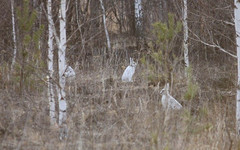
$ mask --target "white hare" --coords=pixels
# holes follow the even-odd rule
[[[132,78],[135,72],[135,69],[137,65],[136,61],[135,63],[131,57],[130,59],[130,64],[125,70],[122,76],[122,81],[125,82],[133,82]]]
[[[69,92],[74,91],[75,96],[76,94],[76,74],[74,70],[71,66],[67,66],[66,64],[65,69],[64,75],[66,78],[66,85],[68,88],[68,92],[71,93]]]
[[[182,105],[174,98],[169,94],[169,83],[167,83],[163,89],[162,89],[160,93],[162,94],[162,98],[161,100],[163,107],[163,108],[167,109],[165,108],[176,109],[181,109],[182,107]]]
[[[65,77],[70,78],[68,77],[72,78],[75,78],[76,75],[75,72],[71,66],[67,66],[66,64],[65,68],[66,66],[65,71],[64,73]]]

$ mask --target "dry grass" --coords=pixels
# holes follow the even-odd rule
[[[197,73],[195,75],[200,86],[198,97],[191,101],[186,101],[183,99],[186,86],[182,73],[178,73],[174,81],[174,85],[172,89],[172,95],[177,98],[184,107],[182,110],[167,112],[162,109],[160,101],[161,97],[158,87],[149,87],[144,76],[145,69],[138,65],[134,83],[122,83],[120,79],[122,68],[115,69],[114,67],[110,66],[103,68],[98,66],[99,61],[95,60],[96,66],[87,71],[77,71],[77,81],[76,94],[73,89],[69,89],[67,97],[68,103],[68,126],[69,130],[67,139],[63,141],[59,141],[59,128],[57,125],[53,127],[50,126],[48,114],[48,100],[46,96],[46,91],[41,94],[34,95],[29,93],[20,98],[13,92],[5,89],[0,91],[1,100],[0,103],[0,149],[21,149],[25,150],[66,149],[77,149],[81,150],[94,149],[111,149],[115,150],[120,149],[124,150],[127,149],[136,150],[185,149],[189,150],[198,149],[210,150],[217,149],[238,149],[238,140],[235,134],[235,88],[223,89],[214,88],[208,85],[204,87]]]

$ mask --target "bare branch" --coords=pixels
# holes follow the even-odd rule
[[[216,45],[213,41],[213,44],[208,43],[204,41],[201,39],[200,38],[199,36],[198,36],[189,29],[189,30],[197,39],[190,37],[189,38],[193,40],[201,43],[207,46],[217,48],[221,51],[235,58],[237,58],[237,56],[236,55],[231,53],[223,48],[217,44]]]

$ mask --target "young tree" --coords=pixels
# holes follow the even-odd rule
[[[99,0],[100,2],[103,13],[103,20],[104,28],[107,40],[108,51],[109,50],[110,52],[111,48],[110,40],[109,36],[106,23],[106,17],[104,5],[102,0]]]
[[[17,49],[16,36],[15,26],[15,22],[14,7],[14,0],[11,0],[11,7],[12,21],[12,27],[13,41],[13,47],[14,45],[13,50],[14,50],[13,53],[13,57],[11,67],[11,73],[13,71],[13,67],[15,63]]]
[[[235,23],[236,37],[237,52],[238,68],[238,80],[237,89],[236,106],[236,127],[238,135],[240,135],[240,1],[238,0],[234,0],[235,6],[234,10],[235,20],[234,19]]]
[[[52,12],[52,0],[48,0],[47,4],[48,18],[48,37],[48,58],[47,62],[48,66],[48,74],[49,72],[48,81],[48,96],[49,100],[50,114],[50,118],[51,124],[52,124],[56,123],[55,110],[55,104],[53,88],[53,80],[52,82],[53,76],[53,71],[54,73],[53,66],[53,37],[54,39],[53,33],[53,29]]]
[[[34,89],[35,84],[31,84],[37,81],[35,76],[33,75],[38,72],[37,66],[38,67],[43,67],[44,63],[41,59],[41,52],[39,48],[39,41],[44,27],[45,26],[41,25],[37,28],[36,28],[35,24],[37,20],[37,12],[35,9],[31,9],[29,0],[24,0],[23,7],[21,8],[17,8],[17,15],[19,35],[22,37],[18,39],[19,49],[19,57],[20,63],[13,67],[18,72],[19,80],[19,86],[20,86],[19,90],[21,95],[23,95],[23,92],[26,90]]]
[[[150,47],[151,53],[150,51],[150,56],[153,61],[148,64],[150,69],[149,72],[148,78],[149,82],[149,84],[152,84],[157,85],[159,82],[160,84],[165,83],[163,84],[169,83],[173,80],[171,75],[176,64],[179,60],[173,52],[173,47],[175,46],[171,46],[175,43],[177,35],[177,34],[182,31],[182,23],[179,21],[175,21],[174,14],[169,13],[168,18],[168,22],[166,23],[161,22],[157,22],[153,24],[153,31],[154,37],[152,41],[149,43]],[[146,64],[145,57],[145,55],[142,60],[143,64]]]
[[[188,30],[187,15],[187,0],[183,0],[184,4],[183,15],[183,25],[184,39],[183,43],[184,53],[184,60],[186,69],[185,70],[185,75],[188,76],[187,73],[187,68],[189,67],[189,63],[188,50]]]

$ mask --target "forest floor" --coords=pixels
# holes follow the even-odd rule
[[[145,74],[147,72],[140,64],[136,69],[133,83],[121,83],[122,68],[115,69],[110,66],[104,68],[98,67],[94,67],[86,71],[77,71],[76,80],[68,84],[66,89],[67,93],[68,108],[67,112],[68,138],[63,141],[59,140],[59,129],[58,125],[50,126],[48,113],[49,111],[48,105],[47,90],[35,94],[27,92],[21,98],[13,91],[5,89],[0,89],[0,149],[44,150],[45,149],[72,149],[85,150],[92,149],[134,150],[183,149],[202,149],[206,150],[219,149],[223,150],[232,149],[239,149],[239,141],[236,136],[235,125],[235,88],[230,86],[225,87],[227,80],[223,77],[219,79],[213,77],[215,72],[221,72],[219,67],[209,66],[201,66],[201,70],[194,71],[194,76],[199,85],[198,95],[191,101],[184,100],[184,92],[186,89],[186,83],[184,80],[183,73],[179,73],[174,77],[174,81],[171,88],[171,94],[183,105],[183,109],[179,110],[166,111],[162,108],[160,91],[163,87],[153,86],[149,86]],[[206,67],[208,71],[205,75],[199,74],[206,71]],[[227,78],[226,72],[222,74]],[[206,82],[208,86],[203,86]]]

